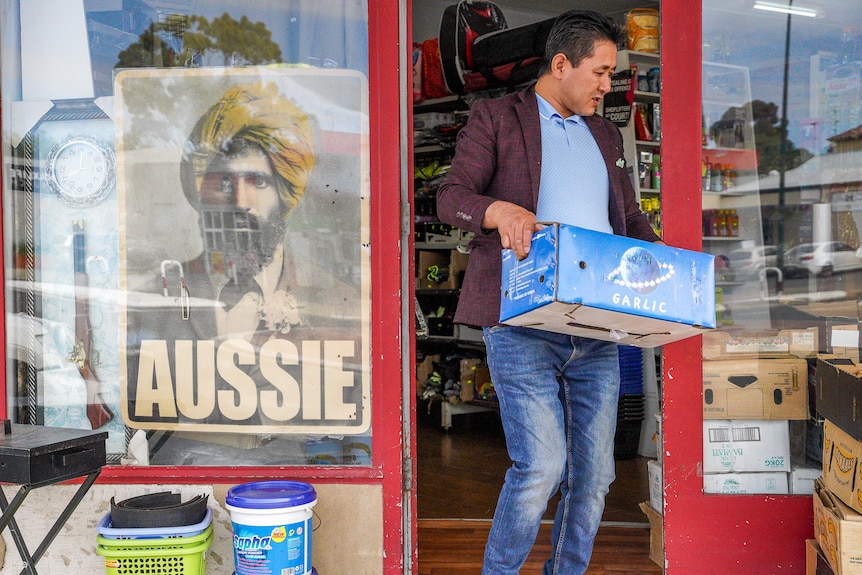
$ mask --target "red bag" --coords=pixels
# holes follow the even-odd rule
[[[482,70],[478,72],[471,72],[464,75],[464,86],[466,92],[518,85],[535,79],[542,62],[540,57],[533,57],[516,62],[501,65],[488,70]]]
[[[444,80],[449,91],[456,94],[464,94],[464,75],[474,69],[473,54],[473,43],[478,37],[507,28],[507,22],[501,10],[496,4],[483,0],[461,0],[458,4],[447,6],[442,16],[439,36],[441,61]]]
[[[422,42],[422,92],[425,98],[439,98],[451,95],[446,86],[443,76],[439,47],[439,38],[434,38]]]

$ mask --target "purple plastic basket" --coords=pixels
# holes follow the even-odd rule
[[[212,510],[208,508],[204,517],[203,521],[197,524],[185,526],[146,528],[112,528],[110,513],[106,514],[101,520],[97,526],[97,530],[98,534],[107,539],[136,539],[169,538],[191,537],[203,533],[212,521]]]

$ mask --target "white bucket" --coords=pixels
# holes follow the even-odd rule
[[[238,485],[229,490],[226,499],[226,506],[230,512],[233,529],[235,575],[312,575],[312,508],[316,503],[316,493],[313,487],[307,483],[292,481],[263,481]]]

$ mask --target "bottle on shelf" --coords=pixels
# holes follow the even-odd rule
[[[652,156],[652,176],[651,189],[661,189],[661,158],[660,154],[657,149]]]
[[[728,234],[727,215],[725,210],[718,210],[716,222],[717,234],[720,237],[726,237]]]
[[[712,190],[712,164],[706,160],[705,156],[702,160],[702,190],[707,192]]]
[[[726,223],[727,225],[727,235],[730,237],[738,237],[739,233],[739,221],[738,214],[736,209],[729,209],[727,215]]]
[[[721,170],[722,165],[719,163],[715,163],[712,165],[711,178],[711,191],[716,192],[723,192],[723,179],[721,174],[722,168]]]

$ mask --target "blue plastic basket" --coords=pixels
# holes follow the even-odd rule
[[[106,514],[97,525],[97,533],[105,539],[140,539],[193,537],[202,534],[212,522],[212,510],[208,508],[203,520],[197,524],[185,526],[142,528],[112,528],[110,513]]]

